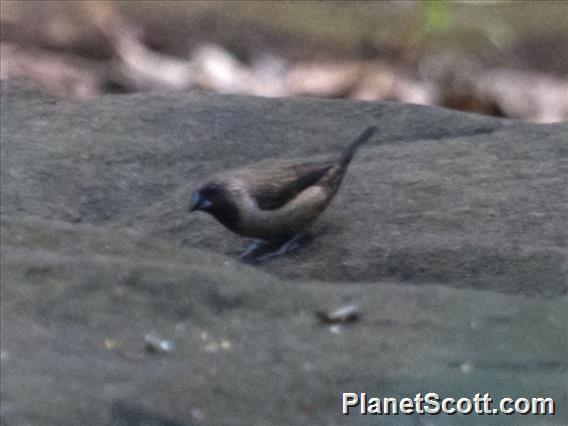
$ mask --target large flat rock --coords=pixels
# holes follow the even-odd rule
[[[261,99],[191,92],[111,96],[85,101],[71,101],[48,97],[28,88],[2,84],[1,105],[2,319],[2,424],[241,424],[456,424],[456,416],[372,418],[340,415],[341,392],[366,392],[370,395],[400,397],[433,391],[445,396],[549,396],[556,399],[557,415],[537,418],[540,424],[567,424],[567,363],[566,228],[567,124],[531,125],[432,108],[385,103]],[[189,191],[208,173],[266,158],[320,156],[336,153],[366,126],[378,124],[381,134],[359,152],[338,196],[314,228],[315,239],[300,252],[257,266],[242,265],[235,259],[245,243],[205,215],[186,215]],[[320,323],[315,312],[349,303],[361,305],[361,321],[335,328]],[[460,424],[534,424],[534,416],[460,416]],[[153,331],[176,344],[170,355],[150,354],[144,350],[144,335]]]

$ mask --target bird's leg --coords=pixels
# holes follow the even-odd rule
[[[299,233],[294,236],[280,245],[273,251],[268,251],[259,256],[252,259],[257,262],[261,262],[293,251],[298,249],[304,243],[308,236],[304,233]]]
[[[256,251],[262,247],[266,245],[266,241],[259,239],[255,239],[250,242],[250,243],[245,250],[240,256],[241,261],[242,260],[248,260],[249,257]]]

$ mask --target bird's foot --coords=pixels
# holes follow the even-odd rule
[[[264,247],[267,243],[266,241],[259,239],[255,239],[250,242],[250,243],[245,250],[240,256],[240,260],[246,261],[250,260],[251,257],[254,258],[254,253],[262,247]]]
[[[296,250],[301,247],[308,238],[305,233],[300,233],[285,241],[270,242],[259,240],[254,241],[241,256],[241,260],[252,262],[260,262],[289,253]]]

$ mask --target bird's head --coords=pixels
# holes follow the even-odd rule
[[[202,211],[212,215],[220,222],[228,228],[232,230],[236,229],[239,216],[238,211],[231,197],[229,192],[224,185],[214,182],[210,182],[202,186],[191,194],[189,208],[189,212]]]
[[[219,205],[223,203],[224,195],[220,186],[214,183],[209,183],[196,190],[191,195],[189,210],[190,212],[197,211],[203,211],[211,214]]]

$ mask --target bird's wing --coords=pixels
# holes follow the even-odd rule
[[[251,170],[248,179],[249,186],[248,191],[249,194],[261,210],[273,210],[278,209],[290,201],[305,189],[313,185],[324,176],[333,165],[330,161],[318,162],[309,162],[284,166],[279,166],[264,168],[257,170]]]

